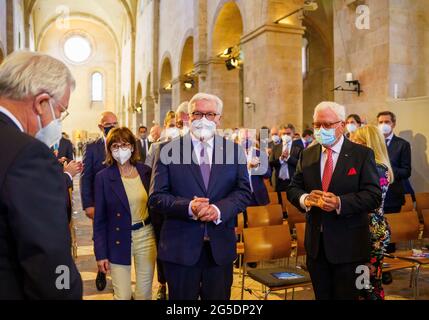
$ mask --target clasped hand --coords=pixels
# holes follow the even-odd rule
[[[218,212],[214,206],[209,204],[209,199],[207,198],[200,198],[194,197],[194,198],[191,202],[191,208],[192,212],[197,219],[203,222],[213,222],[218,220]]]
[[[325,192],[318,190],[313,190],[305,199],[304,201],[306,206],[309,207],[318,207],[327,212],[331,212],[336,210],[339,209],[340,203],[339,198],[334,194],[329,192]]]

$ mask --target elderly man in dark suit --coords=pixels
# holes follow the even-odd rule
[[[50,149],[61,137],[61,121],[67,114],[67,107],[75,82],[68,68],[61,62],[49,56],[30,52],[17,52],[10,55],[0,67],[0,147],[3,151],[0,161],[0,300],[11,299],[82,299],[82,281],[71,256],[71,243],[66,212],[66,193],[62,170]]]
[[[345,108],[333,102],[323,102],[315,108],[314,120],[315,136],[319,143],[303,151],[296,173],[288,189],[287,195],[292,204],[306,213],[307,221],[306,225],[305,246],[307,253],[307,265],[311,277],[316,298],[320,300],[337,299],[344,299],[348,300],[357,299],[360,289],[356,286],[357,266],[369,263],[370,243],[370,237],[368,213],[381,205],[381,194],[373,151],[366,147],[355,144],[344,138],[345,118]]]
[[[165,217],[158,249],[159,258],[164,262],[164,268],[169,289],[169,298],[173,300],[195,300],[199,297],[203,300],[229,300],[233,277],[233,262],[236,258],[235,219],[238,213],[243,211],[251,200],[251,194],[245,156],[242,147],[215,134],[220,120],[223,106],[222,101],[216,96],[200,93],[193,97],[189,104],[189,110],[191,126],[189,134],[164,143],[157,154],[151,183],[150,208]]]

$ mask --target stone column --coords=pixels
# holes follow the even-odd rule
[[[224,105],[223,114],[221,122],[221,127],[225,129],[240,126],[240,115],[242,108],[240,90],[240,75],[238,69],[228,70],[223,59],[209,59],[208,66],[207,85],[206,89],[208,93],[215,94],[222,100]]]
[[[252,103],[255,103],[255,112],[252,104],[244,109],[244,126],[258,128],[264,125],[270,126],[291,123],[295,125],[298,131],[302,131],[303,113],[303,98],[302,59],[301,55],[303,28],[297,26],[278,24],[266,24],[242,37],[242,48],[244,56],[244,97],[249,97]]]

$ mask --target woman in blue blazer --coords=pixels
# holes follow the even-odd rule
[[[151,173],[151,169],[147,166],[138,162],[139,155],[136,144],[136,139],[130,130],[126,128],[112,129],[107,137],[106,144],[106,162],[107,168],[101,171],[96,175],[95,184],[94,247],[94,249],[99,271],[107,274],[110,270],[114,292],[114,299],[119,300],[128,300],[132,299],[131,280],[131,272],[132,258],[134,258],[136,281],[135,299],[152,300],[152,285],[156,256],[156,248],[154,231],[151,222],[147,203]]]

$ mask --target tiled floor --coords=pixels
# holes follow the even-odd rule
[[[86,218],[80,207],[79,187],[77,178],[75,181],[74,202],[75,213],[73,215],[76,233],[78,249],[78,256],[76,262],[84,282],[84,300],[110,300],[113,298],[110,277],[108,277],[108,285],[104,292],[98,292],[95,286],[96,270],[96,263],[94,257],[91,237],[92,235],[92,224],[90,220]],[[386,295],[386,299],[391,300],[401,300],[412,299],[412,293],[409,287],[409,270],[393,272],[394,280],[392,284],[385,287]],[[255,300],[260,298],[262,293],[260,285],[246,277],[244,299],[247,300]],[[419,285],[420,291],[419,299],[429,300],[429,267],[421,269]],[[294,300],[311,300],[315,298],[311,287],[295,288]],[[241,280],[238,269],[234,269],[234,281],[232,291],[232,300],[237,300],[241,299]],[[272,293],[268,298],[272,300],[280,300],[284,299],[284,292]],[[154,280],[153,290],[155,299],[157,288],[157,284]],[[293,298],[291,289],[288,293],[288,299]]]

